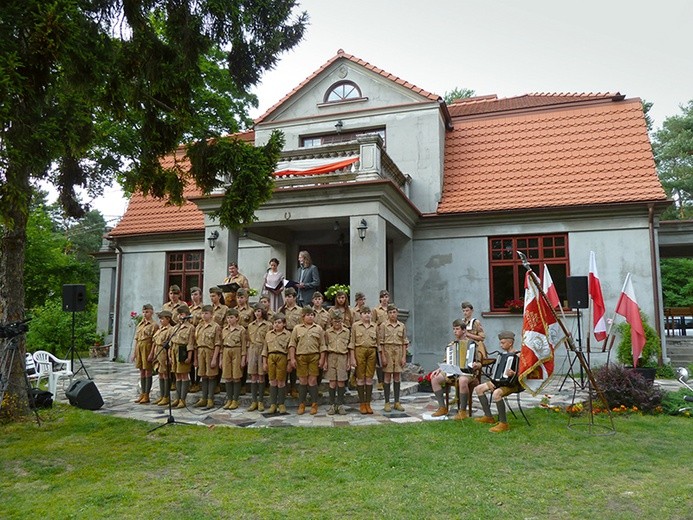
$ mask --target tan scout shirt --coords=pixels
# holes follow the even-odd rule
[[[325,334],[325,346],[323,350],[329,352],[340,354],[347,354],[353,347],[350,341],[351,333],[349,329],[343,326],[342,326],[341,330],[337,331],[332,327],[328,328]]]
[[[177,324],[178,320],[178,313],[175,311],[183,304],[182,300],[175,304],[169,300],[162,306],[162,310],[172,312],[171,323],[173,325]]]
[[[347,307],[346,310],[341,309],[334,307],[329,309],[330,325],[332,324],[332,320],[334,316],[336,311],[340,311],[342,314],[343,322],[343,326],[350,329],[354,321],[351,309]]]
[[[331,321],[328,311],[321,307],[319,311],[313,307],[315,314],[315,319],[314,323],[320,326],[324,330],[326,330]]]
[[[302,324],[295,326],[292,332],[289,347],[295,348],[295,355],[312,354],[316,354],[324,350],[324,331],[320,326],[313,324],[309,326]]]
[[[352,323],[355,323],[361,321],[361,311],[359,307],[355,307],[351,309],[350,309],[352,317]]]
[[[372,310],[372,322],[379,325],[388,321],[387,309],[382,307],[379,305]]]
[[[213,308],[213,320],[218,324],[223,327],[225,323],[226,313],[228,308],[225,304],[220,304]]]
[[[409,343],[406,333],[406,327],[402,322],[398,321],[394,324],[387,322],[379,325],[378,332],[379,330],[379,343],[381,346],[388,345],[394,345],[399,346],[408,345]]]
[[[249,342],[249,346],[258,347],[262,347],[264,342],[265,337],[271,326],[270,322],[265,320],[259,321],[255,320],[250,323],[247,328],[248,338]]]
[[[239,320],[238,324],[247,329],[249,323],[254,320],[254,310],[246,305],[243,307],[237,306],[236,308],[239,313]]]
[[[301,323],[302,319],[302,312],[301,307],[296,305],[290,309],[284,306],[278,311],[284,313],[286,320],[286,329],[292,331],[295,327]]]
[[[178,356],[179,346],[185,345],[187,351],[194,351],[195,345],[194,333],[195,329],[190,320],[185,320],[180,326],[176,326],[175,331],[171,337],[171,344],[173,348],[171,350],[171,359],[175,360]]]
[[[202,320],[202,304],[196,305],[189,305],[190,314],[192,317],[192,324],[195,328]]]
[[[288,351],[291,334],[292,333],[285,329],[278,333],[278,332],[271,330],[266,334],[263,346],[262,356],[267,358],[269,354],[276,353],[288,354]]]
[[[154,334],[158,328],[158,324],[153,321],[145,321],[143,318],[137,326],[135,334],[135,338],[138,345],[138,347],[141,343],[147,345],[151,345]]]
[[[241,347],[241,356],[245,356],[247,351],[247,333],[245,328],[239,325],[226,325],[222,331],[222,344],[224,348],[233,347]]]
[[[197,326],[195,334],[195,343],[198,348],[202,347],[205,348],[213,349],[222,345],[222,337],[221,335],[222,329],[213,319],[210,323],[206,323],[203,321]]]
[[[353,324],[351,338],[352,348],[359,347],[376,348],[378,339],[377,332],[377,327],[372,322],[367,326],[363,321],[359,321]]]

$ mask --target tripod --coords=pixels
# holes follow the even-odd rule
[[[92,379],[89,374],[83,362],[81,357],[75,348],[75,312],[73,309],[72,314],[72,324],[70,353],[71,366],[74,372],[73,376],[74,375],[76,377],[78,373],[83,369],[88,379],[90,380]],[[80,367],[78,370],[74,371],[74,357],[76,353],[78,359],[80,363]]]
[[[167,394],[168,400],[168,416],[166,422],[155,427],[147,431],[148,434],[163,427],[170,424],[179,424],[190,425],[190,423],[176,421],[172,413],[172,404],[170,396],[171,393],[170,384],[169,385]],[[167,375],[170,381],[171,373],[170,350],[170,338],[163,343],[163,344],[159,352],[155,353],[156,358],[163,348],[166,353],[166,361]],[[181,322],[174,330],[170,336],[173,337],[180,327],[182,323]]]
[[[576,354],[570,361],[567,372],[558,390],[561,391],[567,379],[570,377],[575,385],[578,386],[578,382],[574,376],[573,367],[574,363],[578,360],[578,356]],[[581,321],[580,323],[581,312],[580,308],[577,309],[577,351],[582,354]],[[585,388],[585,384],[583,366],[580,362],[580,381],[579,386],[583,391]],[[568,350],[568,356],[570,356],[570,350]],[[589,366],[589,361],[586,365]]]
[[[3,334],[3,337],[9,337],[9,340],[3,351],[0,361],[0,411],[2,408],[2,404],[4,400],[4,395],[9,386],[12,372],[12,368],[15,362],[15,357],[19,351],[17,343],[19,336],[25,332],[25,325],[21,322],[17,322],[3,327],[3,333],[9,332],[9,334]],[[36,417],[37,425],[40,426],[41,422],[34,399],[31,386],[25,368],[24,371],[24,377],[25,389],[27,393],[29,404],[33,410]],[[21,329],[18,325],[24,325]],[[25,367],[24,361],[21,365]]]

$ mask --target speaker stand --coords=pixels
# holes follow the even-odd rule
[[[73,377],[76,377],[78,373],[83,369],[88,379],[92,380],[83,362],[81,357],[75,348],[75,311],[72,311],[72,333],[70,351],[69,353],[71,362],[71,367],[73,371]],[[74,361],[74,357],[76,353],[78,359],[80,363],[80,368],[75,371],[74,368],[75,366]]]
[[[577,307],[577,353],[570,361],[569,366],[566,374],[558,390],[562,391],[564,385],[568,378],[572,380],[575,386],[579,386],[583,391],[585,388],[585,381],[584,376],[583,363],[580,363],[580,382],[578,382],[574,374],[573,367],[574,364],[579,358],[584,359],[582,354],[581,321],[581,309]],[[570,358],[570,350],[567,350],[568,357]],[[589,363],[586,364],[589,368]]]

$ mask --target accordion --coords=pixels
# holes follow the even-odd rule
[[[505,386],[514,386],[518,381],[517,373],[519,362],[519,357],[517,352],[510,353],[506,352],[501,355],[496,362],[491,378],[491,380],[496,387]],[[509,376],[508,374],[509,371],[513,371],[515,375]]]
[[[446,348],[445,362],[446,364],[460,367],[462,372],[467,373],[472,373],[472,365],[475,360],[476,349],[477,349],[476,343],[470,341],[465,344],[460,344],[460,342],[451,342]]]

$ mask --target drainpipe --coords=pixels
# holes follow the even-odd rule
[[[664,344],[664,340],[662,336],[660,324],[661,320],[661,311],[659,303],[660,286],[658,274],[659,270],[657,260],[658,257],[656,245],[654,225],[654,203],[648,203],[648,224],[651,255],[652,284],[654,299],[655,329],[662,344]],[[660,349],[658,362],[661,367],[663,364],[663,349]]]
[[[122,249],[114,239],[114,248],[117,254],[116,275],[116,281],[114,305],[113,342],[113,357],[112,361],[116,361],[119,353],[119,342],[120,304],[122,275]]]

